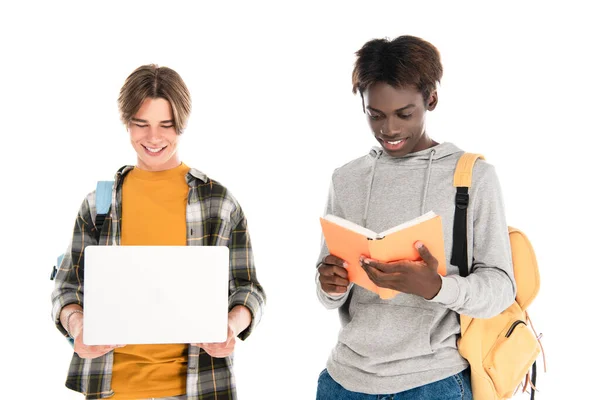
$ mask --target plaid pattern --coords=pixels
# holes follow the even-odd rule
[[[250,240],[244,215],[240,206],[226,188],[199,171],[192,168],[185,178],[189,186],[188,201],[186,209],[187,245],[227,245],[230,250],[229,308],[242,304],[250,310],[252,317],[251,325],[238,337],[246,339],[260,320],[266,299],[264,291],[257,280]],[[83,308],[84,250],[87,245],[120,245],[121,227],[121,200],[123,179],[133,166],[125,166],[118,171],[115,178],[110,214],[103,225],[98,244],[95,239],[95,192],[90,193],[81,205],[74,228],[72,241],[58,270],[52,295],[52,315],[56,325],[63,335],[68,336],[59,319],[61,309],[70,304],[80,304]],[[232,369],[232,357],[222,358],[212,358],[203,349],[189,345],[186,395],[188,400],[236,400],[235,380]],[[70,366],[66,383],[68,388],[85,394],[86,399],[100,399],[112,396],[111,383],[113,356],[112,352],[96,359],[83,359],[74,354]]]

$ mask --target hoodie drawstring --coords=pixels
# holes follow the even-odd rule
[[[382,150],[378,150],[373,162],[371,173],[370,183],[368,188],[366,202],[364,214],[362,222],[362,226],[366,228],[367,215],[368,215],[370,199],[374,180],[375,173],[377,162],[382,153]]]
[[[427,196],[429,183],[430,181],[431,173],[431,169],[433,158],[435,154],[435,149],[432,149],[430,153],[429,161],[426,176],[426,180],[425,182],[423,194],[421,208],[421,214],[422,216],[425,212],[425,201]]]
[[[371,194],[373,186],[377,163],[378,160],[382,154],[382,150],[378,150],[374,158],[371,172],[370,181],[367,192],[367,196],[366,200],[365,209],[362,221],[362,226],[366,227],[367,218],[369,209]],[[430,153],[426,175],[426,179],[423,192],[421,207],[421,215],[425,214],[425,202],[428,192],[428,188],[430,181],[432,167],[433,157],[437,151],[433,148]]]

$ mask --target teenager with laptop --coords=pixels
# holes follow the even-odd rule
[[[317,275],[317,296],[327,309],[338,309],[342,325],[336,345],[318,381],[317,400],[347,399],[443,400],[472,398],[468,365],[456,349],[460,329],[458,313],[478,318],[491,318],[506,309],[515,300],[515,286],[511,258],[511,252],[499,183],[493,166],[483,161],[477,162],[474,169],[468,218],[468,251],[471,273],[467,278],[460,277],[458,268],[450,263],[456,191],[453,180],[456,163],[464,152],[451,143],[437,143],[426,130],[426,114],[435,109],[438,101],[436,88],[442,77],[442,66],[438,50],[428,42],[412,36],[402,36],[392,40],[378,39],[367,42],[358,52],[353,75],[353,91],[360,93],[370,128],[379,145],[367,154],[339,168],[333,173],[326,214],[333,214],[379,232],[432,210],[443,218],[447,276],[437,274],[437,261],[420,242],[414,243],[423,260],[416,262],[403,260],[387,263],[362,258],[362,267],[376,285],[402,292],[390,300],[383,300],[376,294],[350,283],[342,260],[330,254],[324,243]]]
[[[102,226],[96,226],[92,215],[96,214],[94,193],[89,194],[82,203],[76,220],[71,244],[59,268],[52,297],[53,315],[57,328],[65,335],[74,338],[74,352],[66,383],[67,388],[83,393],[87,399],[111,398],[115,400],[157,398],[198,399],[236,399],[236,391],[231,359],[237,338],[246,339],[260,319],[265,299],[264,291],[257,280],[246,219],[240,205],[226,188],[203,173],[182,163],[178,155],[179,139],[184,130],[191,108],[190,94],[181,77],[170,68],[146,65],[137,69],[126,79],[119,96],[119,110],[137,156],[137,166],[124,166],[116,173],[110,212]],[[102,245],[187,246],[229,246],[229,307],[227,340],[222,343],[151,345],[119,345],[87,346],[83,344],[84,250],[87,245]],[[96,229],[101,230],[97,240]]]

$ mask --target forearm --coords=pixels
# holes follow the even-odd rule
[[[509,306],[514,300],[514,295],[513,284],[509,276],[503,270],[488,267],[487,270],[474,273],[465,278],[455,275],[443,277],[442,290],[431,300],[447,307],[460,314],[464,314],[476,318],[490,318],[497,315]]]

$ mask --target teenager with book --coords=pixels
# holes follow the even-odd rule
[[[493,166],[483,161],[478,161],[474,168],[468,217],[468,255],[471,273],[466,278],[460,277],[458,268],[450,263],[456,190],[453,185],[454,169],[463,151],[451,143],[438,143],[430,137],[426,129],[426,114],[435,109],[438,101],[437,85],[442,78],[442,66],[438,50],[432,44],[413,36],[402,36],[392,40],[378,39],[367,42],[358,52],[352,78],[354,93],[360,94],[370,128],[379,145],[367,154],[334,170],[325,212],[379,233],[432,211],[441,217],[445,260],[438,260],[422,242],[428,242],[428,237],[414,237],[416,260],[401,259],[384,261],[363,257],[357,263],[376,286],[399,292],[389,299],[350,281],[347,268],[353,261],[332,256],[324,240],[317,272],[317,295],[327,309],[338,309],[342,326],[337,342],[318,381],[317,399],[376,399],[383,395],[390,399],[472,399],[467,361],[457,351],[457,340],[460,334],[459,313],[478,318],[488,318],[499,314],[515,300],[515,289],[510,246],[499,183]],[[445,263],[445,274],[439,273],[438,266]]]
[[[181,77],[171,69],[147,64],[135,70],[126,80],[119,95],[119,110],[137,156],[137,166],[124,166],[116,174],[109,214],[103,224],[97,224],[95,193],[90,193],[82,203],[75,225],[71,244],[59,268],[52,297],[53,317],[57,327],[62,334],[74,339],[74,352],[66,383],[67,388],[83,393],[87,399],[116,399],[165,398],[174,399],[236,399],[232,360],[237,337],[247,338],[260,319],[265,299],[264,291],[257,280],[246,219],[240,205],[227,189],[201,172],[182,163],[178,154],[179,139],[186,125],[191,107],[190,95]],[[84,250],[87,245],[205,245],[228,246],[230,250],[228,336],[224,343],[88,346],[83,343],[83,308]]]

